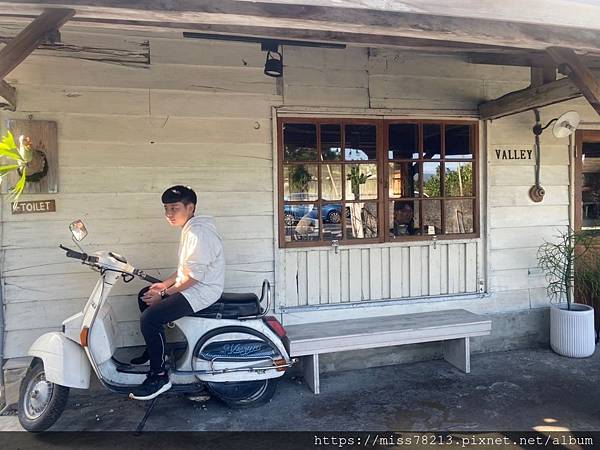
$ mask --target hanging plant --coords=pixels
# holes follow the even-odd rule
[[[309,184],[312,180],[312,176],[304,165],[299,165],[295,166],[291,166],[289,174],[290,180],[290,187],[293,192],[304,192],[308,191]]]
[[[29,164],[34,160],[34,149],[32,151],[30,139],[20,136],[18,146],[15,142],[11,132],[7,131],[0,142],[0,156],[12,161],[10,164],[0,164],[0,184],[6,175],[16,170],[20,177],[15,186],[10,189],[9,197],[14,209],[16,208],[18,200],[24,189],[28,181],[33,181],[28,179]],[[36,164],[35,173],[47,173],[47,161],[44,154],[42,162],[38,162],[40,158],[36,158]]]

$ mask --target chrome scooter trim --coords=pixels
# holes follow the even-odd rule
[[[181,371],[175,370],[171,373],[176,374],[187,374],[185,375],[193,374],[202,375],[215,374],[213,375],[235,372],[259,372],[263,373],[269,370],[276,370],[282,368],[288,368],[293,366],[297,361],[295,358],[288,363],[281,365],[276,366],[260,367],[244,367],[231,369],[207,370]]]
[[[263,281],[260,300],[258,301],[261,305],[266,293],[266,297],[267,301],[266,306],[261,313],[257,315],[249,316],[238,317],[237,320],[244,320],[257,319],[265,317],[268,313],[271,305],[271,289],[270,282],[265,278]]]

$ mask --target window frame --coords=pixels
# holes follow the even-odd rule
[[[390,243],[417,242],[426,242],[434,240],[456,240],[475,239],[480,237],[480,181],[479,121],[474,119],[414,119],[406,118],[392,119],[333,117],[285,117],[277,118],[277,205],[279,248],[332,247],[333,240],[322,240],[323,218],[319,213],[319,240],[286,242],[286,230],[284,220],[284,204],[316,203],[321,206],[330,203],[342,203],[342,232],[345,226],[346,180],[342,180],[342,199],[338,201],[323,201],[321,189],[321,167],[326,164],[334,164],[351,165],[357,161],[344,161],[345,135],[345,125],[371,124],[376,126],[376,159],[367,162],[377,166],[378,179],[377,196],[377,224],[379,236],[375,238],[339,239],[338,243],[345,246]],[[441,126],[441,156],[437,163],[472,161],[474,183],[472,196],[457,197],[447,196],[431,198],[440,201],[441,223],[443,231],[445,227],[445,205],[447,200],[471,199],[473,203],[473,233],[451,234],[444,233],[431,235],[424,234],[393,237],[389,236],[389,215],[391,202],[399,198],[389,197],[389,163],[400,160],[390,160],[386,150],[389,145],[389,126],[394,124],[416,124],[418,128],[418,144],[419,158],[411,160],[422,164],[432,160],[423,158],[423,126],[427,124],[436,124]],[[285,123],[315,124],[317,128],[317,161],[304,161],[318,166],[318,199],[312,202],[302,201],[284,201],[284,138],[283,127]],[[470,147],[472,151],[472,159],[446,158],[445,151],[445,130],[447,125],[470,125]],[[340,142],[342,157],[339,161],[318,159],[321,153],[321,138],[320,125],[340,124]],[[445,164],[441,165],[440,182],[444,183],[445,171]],[[423,177],[420,177],[419,194],[423,193]],[[422,208],[419,207],[419,223],[422,224]],[[423,202],[423,197],[415,197],[414,201]],[[368,200],[362,203],[374,201]]]

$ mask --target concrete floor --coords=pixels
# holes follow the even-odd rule
[[[600,351],[588,359],[572,359],[561,357],[548,350],[520,350],[473,355],[471,375],[464,374],[444,361],[434,361],[326,374],[321,378],[322,394],[314,396],[299,378],[287,376],[280,381],[277,393],[270,403],[250,410],[232,410],[213,399],[201,404],[167,393],[161,397],[147,423],[146,430],[243,431],[313,431],[328,430],[349,431],[406,430],[489,431],[502,430],[523,431],[541,427],[552,427],[557,429],[600,431]],[[51,430],[121,431],[134,430],[143,415],[145,404],[106,391],[96,386],[92,391],[72,390],[67,409]],[[0,420],[0,431],[20,430],[16,416],[2,416]]]

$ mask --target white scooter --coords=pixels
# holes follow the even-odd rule
[[[109,300],[110,291],[120,277],[127,283],[136,276],[151,283],[160,281],[129,264],[125,257],[109,251],[100,251],[89,255],[77,244],[88,234],[82,221],[76,221],[70,224],[73,240],[81,252],[60,245],[68,257],[77,259],[99,273],[100,277],[82,311],[66,319],[62,325],[62,332],[45,333],[33,343],[28,352],[33,360],[20,387],[18,419],[25,430],[35,432],[46,430],[54,424],[65,408],[70,388],[89,389],[91,368],[105,388],[118,393],[129,394],[132,388],[144,382],[149,366],[135,366],[116,360],[115,353],[119,339],[117,321]],[[275,317],[266,316],[270,306],[271,296],[270,283],[265,279],[260,300],[254,293],[234,294],[224,293],[218,302],[192,316],[182,317],[173,323],[185,337],[185,341],[171,345],[169,362],[172,387],[170,391],[192,396],[204,390],[204,385],[216,397],[233,407],[247,407],[268,401],[275,392],[275,380],[296,362],[290,358],[283,342],[285,330]],[[156,396],[138,429],[142,427],[154,404]],[[261,306],[266,297],[266,306]]]

